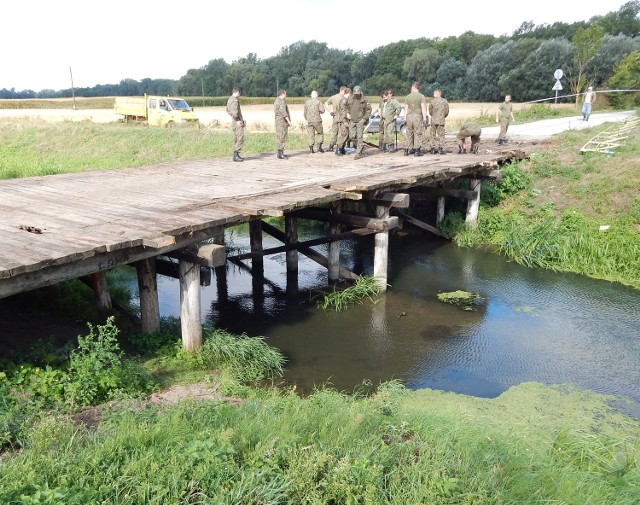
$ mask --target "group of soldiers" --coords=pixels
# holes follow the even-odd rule
[[[404,110],[404,124],[406,141],[403,155],[421,156],[425,153],[446,155],[444,146],[446,118],[449,114],[449,106],[440,89],[434,89],[433,98],[428,102],[420,90],[420,83],[414,82],[402,108],[394,97],[391,88],[380,92],[381,99],[377,112],[380,116],[378,149],[390,154],[397,150],[397,120]],[[331,97],[323,105],[314,89],[304,105],[304,117],[307,123],[309,153],[323,153],[324,134],[322,116],[327,110],[332,117],[331,138],[328,150],[339,156],[345,155],[347,143],[355,143],[355,159],[361,159],[364,147],[364,129],[372,114],[372,108],[364,95],[360,86],[354,86],[353,90],[341,85],[339,92]],[[277,159],[287,159],[284,150],[289,128],[292,124],[288,106],[286,102],[286,90],[280,89],[274,105],[277,151]],[[244,141],[244,130],[246,126],[238,99],[241,94],[241,88],[234,88],[227,104],[227,112],[231,117],[231,128],[234,134],[233,161],[244,161],[240,154]],[[477,153],[481,130],[477,123],[466,122],[457,135],[459,155],[466,153],[465,138],[471,138],[470,153]],[[507,95],[497,111],[496,120],[501,126],[498,144],[504,143],[509,122],[513,119],[511,97]]]

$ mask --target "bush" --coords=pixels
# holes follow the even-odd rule
[[[508,163],[502,171],[502,178],[496,182],[492,181],[483,185],[481,196],[481,203],[488,206],[495,206],[502,202],[507,197],[512,196],[522,191],[527,190],[531,187],[531,179],[522,168],[520,163]]]

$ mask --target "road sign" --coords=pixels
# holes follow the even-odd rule
[[[558,80],[562,78],[564,74],[562,69],[556,69],[554,73],[554,77],[557,81]]]
[[[563,89],[562,85],[558,79],[552,88],[553,91],[558,91]]]

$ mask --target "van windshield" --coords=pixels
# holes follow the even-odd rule
[[[187,102],[185,100],[181,99],[169,99],[168,101],[174,110],[183,110],[190,111],[191,109]]]

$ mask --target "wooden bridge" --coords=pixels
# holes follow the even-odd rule
[[[242,164],[223,159],[168,163],[144,167],[27,178],[0,181],[0,298],[67,280],[89,276],[100,308],[108,311],[111,303],[104,272],[121,264],[135,264],[139,276],[142,329],[151,333],[160,327],[156,275],[174,267],[180,280],[183,344],[190,350],[201,345],[200,300],[201,271],[225,264],[224,227],[250,222],[251,253],[231,259],[236,262],[251,257],[253,270],[260,269],[264,254],[287,251],[287,276],[296,279],[298,253],[304,254],[328,268],[329,280],[355,276],[339,265],[339,242],[348,237],[375,234],[374,276],[386,287],[388,235],[401,219],[438,234],[438,229],[401,211],[409,205],[408,190],[438,198],[438,222],[444,215],[445,195],[468,199],[467,222],[475,223],[482,180],[500,175],[496,168],[512,158],[523,158],[523,151],[507,151],[475,155],[427,155],[420,157],[386,154],[370,149],[357,162],[348,155],[293,153],[288,160],[277,160],[272,154],[249,157]],[[331,222],[329,237],[305,242],[297,241],[297,219],[313,219]],[[285,244],[280,248],[262,249],[262,232],[273,235]],[[284,216],[285,231],[262,222],[262,216]],[[469,190],[446,188],[459,177],[469,179]],[[327,257],[311,248],[321,243],[330,243]],[[342,204],[348,200],[359,202],[354,212],[347,212]]]

